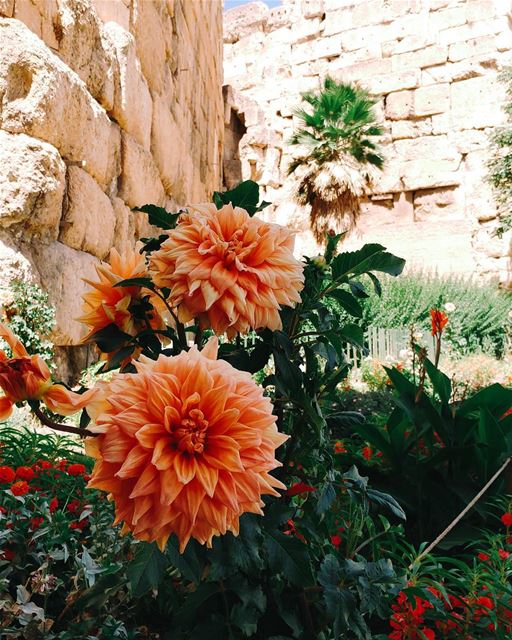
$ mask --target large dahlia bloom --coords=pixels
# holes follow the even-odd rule
[[[198,317],[202,328],[211,328],[219,335],[225,332],[231,339],[237,332],[246,333],[249,329],[268,328],[275,330],[282,328],[279,312],[281,306],[293,306],[300,301],[300,294],[304,281],[302,264],[293,257],[294,235],[288,229],[250,216],[244,209],[225,204],[219,211],[213,203],[188,207],[188,211],[181,215],[177,227],[169,233],[169,237],[152,256],[150,265],[156,285],[171,289],[170,303],[178,307],[178,318],[184,323]]]
[[[123,531],[132,531],[137,539],[156,541],[163,550],[171,533],[177,534],[182,552],[191,537],[211,547],[212,537],[230,532],[238,535],[240,515],[246,512],[262,514],[262,494],[279,495],[275,488],[285,489],[284,485],[268,473],[281,464],[275,459],[275,449],[288,438],[277,431],[270,401],[248,373],[238,371],[225,361],[216,359],[217,341],[213,337],[200,353],[196,347],[175,357],[160,356],[156,362],[145,358],[136,363],[137,374],[117,374],[101,387],[98,395],[87,409],[93,420],[90,430],[99,435],[86,441],[88,451],[96,460],[89,486],[110,492],[116,507],[116,522],[124,522]]]
[[[37,355],[30,356],[21,342],[6,325],[0,323],[0,336],[10,347],[13,357],[8,357],[6,353],[0,349],[0,387],[4,395],[0,396],[0,420],[5,420],[11,415],[14,404],[30,400],[42,400],[51,411],[64,415],[70,415],[79,411],[92,399],[97,391],[91,390],[83,394],[78,394],[68,390],[62,385],[52,383],[50,370],[42,358]]]
[[[111,324],[115,324],[123,332],[131,336],[135,336],[146,327],[143,319],[136,317],[133,312],[133,307],[141,302],[142,297],[149,294],[149,290],[144,292],[140,286],[116,287],[115,285],[124,280],[134,278],[147,277],[148,273],[144,258],[134,250],[121,257],[115,249],[111,249],[109,263],[103,263],[95,268],[100,281],[83,280],[93,288],[82,296],[84,301],[83,308],[84,314],[77,319],[90,328],[88,334],[84,337],[83,342],[88,342],[95,333]],[[150,295],[150,300],[153,306],[153,310],[146,314],[153,329],[159,329],[165,326],[158,310],[159,302],[158,298]],[[114,352],[105,355],[109,361],[113,357]]]

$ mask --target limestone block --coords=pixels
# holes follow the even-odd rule
[[[94,266],[100,263],[98,259],[87,253],[73,249],[59,242],[55,242],[49,245],[41,245],[37,244],[33,246],[33,260],[39,272],[42,287],[49,293],[50,301],[56,308],[56,330],[54,334],[54,342],[59,345],[77,344],[86,332],[85,327],[74,319],[81,314],[81,296],[88,288],[83,279],[96,279],[97,275]]]
[[[351,29],[355,26],[353,20],[353,9],[341,8],[326,13],[324,31],[324,36],[328,36],[340,33]]]
[[[165,74],[167,56],[166,31],[172,34],[172,22],[163,4],[158,2],[148,2],[144,0],[132,0],[132,13],[131,30],[135,38],[137,55],[140,60],[142,72],[153,92],[162,92],[164,88]]]
[[[271,9],[268,14],[268,18],[266,24],[266,29],[271,32],[275,30],[289,25],[289,7],[283,6],[276,6]]]
[[[389,75],[387,74],[368,79],[366,83],[369,89],[372,93],[384,95],[389,93],[406,89],[414,89],[419,85],[420,77],[420,70],[415,70]]]
[[[109,199],[90,175],[78,167],[72,166],[68,168],[67,181],[67,197],[60,228],[59,241],[75,249],[85,251],[101,259],[105,258],[113,245],[115,224],[116,220],[113,208]]]
[[[65,166],[56,149],[49,144],[22,134],[11,134],[0,130],[0,227],[18,226],[10,232],[26,237],[41,239],[45,242],[56,240],[62,209],[62,204],[65,185]]]
[[[357,62],[356,63],[346,67],[342,67],[344,79],[351,80],[362,80],[373,77],[392,73],[392,60],[389,58],[378,58],[365,61]],[[342,55],[339,60],[343,62],[344,55]]]
[[[86,84],[93,97],[108,110],[112,108],[114,90],[113,71],[114,60],[111,52],[105,49],[101,34],[102,23],[98,17],[90,0],[59,0],[58,10],[53,19],[54,29],[58,35],[58,55]]]
[[[496,3],[491,0],[480,0],[468,3],[465,7],[467,23],[474,22],[478,20],[485,20],[491,18],[496,15]],[[507,4],[506,0],[500,3],[502,6]]]
[[[165,192],[156,166],[151,154],[142,147],[129,135],[123,132],[122,137],[122,173],[120,179],[119,195],[126,203],[130,207],[140,206],[148,203],[157,204],[162,204],[165,198]]]
[[[323,0],[302,0],[301,6],[302,14],[308,20],[321,17],[324,13],[325,9]]]
[[[395,55],[390,58],[393,71],[401,71],[407,69],[412,69],[429,67],[446,63],[448,55],[448,48],[434,45],[412,52]]]
[[[424,189],[438,187],[443,187],[451,185],[460,185],[464,178],[458,170],[459,163],[449,160],[414,160],[405,162],[401,165],[402,183],[404,188],[410,190]]]
[[[114,103],[111,113],[124,130],[128,132],[141,145],[149,151],[151,140],[152,106],[151,96],[146,81],[142,74],[139,61],[136,55],[134,37],[117,24],[112,22],[104,24],[103,31],[107,46],[115,56],[117,61],[114,72],[115,81],[114,90]]]
[[[451,107],[454,126],[459,129],[482,128],[495,126],[504,122],[504,114],[499,101],[503,94],[503,87],[497,83],[495,77],[486,76],[473,78],[451,84]]]
[[[385,113],[386,117],[392,120],[399,120],[406,119],[412,115],[414,110],[414,106],[413,91],[399,91],[390,93],[387,95],[385,103]]]
[[[42,17],[36,2],[30,0],[26,0],[23,2],[16,2],[14,6],[14,12],[13,17],[22,22],[36,35],[42,39]]]
[[[409,35],[402,38],[398,38],[388,39],[382,43],[382,52],[384,57],[420,50],[433,45],[438,44],[436,35],[425,29],[423,25],[415,35]]]
[[[14,9],[14,0],[0,0],[0,16],[12,17]]]
[[[480,130],[464,130],[455,132],[451,135],[449,137],[450,142],[458,152],[464,154],[488,148],[489,144],[489,136],[487,132]]]
[[[343,51],[352,51],[358,49],[367,47],[369,45],[382,40],[382,35],[385,28],[381,25],[376,25],[365,27],[352,29],[341,34],[341,40]],[[329,42],[328,38],[325,43]]]
[[[468,40],[464,42],[457,42],[449,46],[449,54],[448,58],[450,62],[455,62],[482,54],[494,52],[496,48],[496,39],[494,35],[489,36],[485,36]],[[508,44],[507,48],[510,48],[510,34],[507,32],[506,37]]]
[[[463,195],[460,189],[452,186],[443,188],[419,190],[414,193],[414,218],[417,222],[423,220],[433,222],[437,220],[443,221],[448,218],[453,219],[461,216],[463,211]]]
[[[449,109],[450,103],[450,84],[437,84],[418,88],[414,93],[414,115],[419,117],[441,113]]]
[[[30,258],[30,249],[22,243],[16,243],[10,232],[0,229],[0,309],[4,305],[12,302],[12,292],[10,289],[10,283],[17,278],[27,282],[38,282],[38,277],[37,272]]]
[[[186,145],[181,129],[175,121],[170,111],[168,101],[161,96],[156,96],[154,102],[151,151],[159,171],[162,183],[167,193],[172,194],[175,181],[180,169],[181,155],[190,151],[185,150]]]
[[[104,22],[108,22],[112,21],[118,24],[128,32],[130,28],[130,8],[123,2],[114,2],[111,0],[92,0],[94,5],[95,10],[99,18]]]
[[[4,95],[0,108],[1,128],[13,133],[24,133],[45,140],[57,148],[62,156],[70,161],[86,163],[86,170],[105,188],[115,176],[115,157],[119,150],[119,142],[116,138],[117,131],[104,111],[90,95],[83,81],[58,58],[24,25],[16,20],[0,19],[0,93]]]
[[[503,17],[493,18],[442,30],[439,33],[439,43],[442,45],[449,45],[458,42],[464,42],[468,40],[485,36],[489,36],[504,31],[508,28],[507,16],[501,16]]]
[[[135,243],[135,219],[139,214],[130,210],[120,198],[113,198],[112,203],[115,216],[114,246],[121,255],[132,249]]]
[[[467,13],[466,8],[463,4],[458,6],[454,6],[444,9],[436,11],[430,11],[428,18],[428,28],[437,33],[444,29],[454,28],[466,24],[467,20]]]
[[[225,42],[235,42],[244,36],[255,31],[263,31],[265,25],[269,16],[269,7],[263,2],[258,1],[236,7],[225,12],[224,17],[224,38]]]
[[[393,140],[411,138],[416,138],[432,135],[432,123],[430,117],[422,120],[402,120],[394,122],[392,124],[391,132]]]
[[[455,170],[460,162],[460,154],[449,144],[447,135],[440,135],[436,136],[426,136],[411,140],[398,140],[393,144],[399,160],[404,161],[411,161],[416,160],[419,162],[426,160],[446,160],[454,163]]]

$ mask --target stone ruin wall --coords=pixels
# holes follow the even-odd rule
[[[484,181],[489,132],[504,121],[503,105],[504,89],[496,77],[504,65],[512,63],[512,2],[506,0],[285,0],[281,6],[270,10],[261,1],[230,10],[224,16],[224,78],[226,139],[240,142],[240,163],[224,163],[227,178],[232,171],[257,181],[265,186],[265,199],[275,204],[269,215],[278,222],[293,225],[298,231],[298,249],[306,254],[317,250],[308,228],[308,213],[292,203],[292,179],[285,176],[291,152],[287,143],[296,122],[291,110],[300,103],[300,92],[317,89],[327,73],[339,80],[356,80],[379,98],[376,109],[386,131],[382,141],[387,166],[377,181],[355,232],[347,239],[345,247],[354,248],[365,242],[380,242],[412,263],[443,272],[480,273],[509,284],[511,279],[510,238],[497,239],[493,234],[497,221],[491,191]]]
[[[151,202],[169,207],[205,200],[220,186],[223,127],[222,76],[222,0],[0,0],[0,298],[11,278],[21,276],[42,284],[57,307],[56,345],[77,344],[85,330],[74,320],[81,312],[82,277],[95,277],[95,266],[107,256],[112,245],[121,252],[150,231],[144,215],[132,213],[129,208]]]

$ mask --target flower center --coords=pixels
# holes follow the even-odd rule
[[[171,432],[174,444],[179,451],[191,454],[200,453],[204,451],[207,430],[209,423],[205,418],[203,412],[199,409],[195,408],[188,411],[178,424],[174,426]]]

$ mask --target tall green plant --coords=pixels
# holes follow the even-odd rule
[[[504,109],[507,115],[507,124],[497,129],[491,136],[492,148],[492,155],[488,165],[489,170],[488,179],[494,188],[496,196],[501,224],[497,232],[501,234],[512,227],[512,67],[501,73],[500,78],[506,86],[507,100]]]
[[[339,83],[327,76],[321,91],[304,93],[302,97],[308,107],[295,109],[295,114],[302,123],[291,139],[291,144],[301,147],[299,155],[290,163],[288,173],[298,175],[296,198],[299,203],[311,206],[311,222],[313,231],[319,240],[324,238],[325,232],[331,224],[345,220],[352,224],[360,213],[360,201],[370,185],[371,168],[381,168],[384,162],[374,137],[382,135],[382,129],[377,123],[373,108],[375,101],[367,92],[353,84]]]

